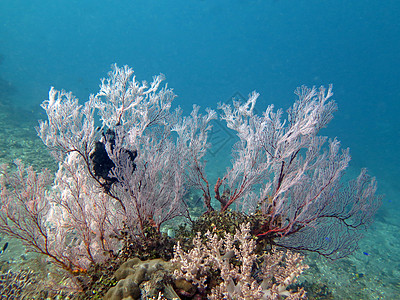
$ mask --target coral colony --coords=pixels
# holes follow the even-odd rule
[[[71,93],[50,88],[49,99],[41,103],[48,119],[40,122],[36,132],[60,164],[54,177],[47,169],[38,173],[17,159],[14,168],[2,165],[1,176],[0,232],[22,241],[28,250],[46,256],[54,267],[64,271],[64,279],[56,283],[49,278],[42,282],[46,295],[68,293],[118,299],[129,297],[138,299],[306,299],[306,290],[293,284],[300,273],[307,268],[299,251],[312,251],[331,259],[343,258],[355,250],[363,229],[369,225],[380,204],[380,196],[376,196],[376,182],[364,169],[356,179],[345,183],[342,178],[350,160],[349,149],[341,150],[339,141],[318,135],[319,130],[328,124],[337,108],[332,98],[332,87],[319,89],[302,87],[296,90],[297,99],[285,114],[271,105],[260,116],[253,113],[258,94],[253,92],[246,103],[219,104],[219,113],[209,108],[201,115],[199,107],[194,105],[190,115],[183,117],[181,109],[171,110],[171,104],[176,95],[166,86],[161,86],[164,76],[155,76],[150,84],[137,81],[131,68],[114,66],[106,79],[101,80],[100,91],[82,105]],[[228,128],[237,134],[238,140],[232,151],[232,164],[214,184],[207,178],[204,155],[211,146],[208,141],[212,119],[222,119]],[[206,213],[194,221],[190,215],[188,193],[201,192]],[[177,230],[174,238],[161,233],[162,225],[178,217],[185,218],[190,226]]]

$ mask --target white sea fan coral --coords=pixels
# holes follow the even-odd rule
[[[184,196],[190,187],[202,191],[207,211],[213,211],[212,196],[221,203],[221,212],[230,208],[245,209],[245,213],[258,209],[265,221],[257,229],[257,237],[273,240],[275,244],[290,249],[314,251],[333,259],[344,257],[356,249],[361,230],[370,224],[382,198],[375,195],[377,183],[363,169],[358,178],[345,185],[340,182],[350,160],[349,150],[340,150],[339,140],[318,136],[318,131],[332,120],[336,105],[332,98],[332,87],[319,89],[302,87],[296,90],[297,100],[287,112],[286,119],[282,110],[274,111],[270,105],[261,117],[253,113],[258,93],[251,94],[247,103],[220,104],[221,117],[229,128],[236,132],[239,139],[233,150],[232,165],[216,183],[212,195],[207,177],[204,157],[209,147],[208,138],[212,120],[217,118],[216,112],[208,108],[202,116],[194,105],[191,115],[183,117],[180,109],[170,110],[175,94],[167,85],[162,86],[163,75],[155,76],[150,84],[137,81],[132,68],[113,65],[112,70],[101,82],[99,91],[82,104],[70,93],[50,88],[48,100],[41,103],[48,119],[39,122],[38,135],[59,162],[59,168],[53,179],[48,171],[38,173],[16,160],[17,170],[13,172],[5,166],[0,166],[0,231],[23,241],[30,251],[47,255],[52,262],[73,274],[83,272],[92,264],[100,264],[120,249],[118,238],[127,233],[137,242],[150,238],[146,231],[149,227],[158,231],[165,222],[179,216],[188,216],[188,210]],[[208,243],[202,244],[199,237],[194,241],[195,247],[187,254],[177,246],[175,253],[182,261],[182,276],[204,288],[210,270],[218,269],[223,281],[212,291],[211,296],[225,295],[232,298],[261,297],[272,297],[288,294],[286,288],[303,269],[300,258],[289,252],[282,254],[272,252],[271,260],[277,264],[265,263],[260,276],[254,278],[252,271],[258,258],[254,252],[255,242],[249,237],[248,227],[241,227],[234,237],[227,234],[223,240],[210,233],[207,234]],[[266,270],[276,265],[276,274]],[[240,261],[239,265],[232,264],[232,259]]]
[[[72,94],[51,88],[49,92],[49,98],[41,104],[47,115],[47,120],[40,121],[37,130],[40,138],[59,162],[59,168],[52,183],[51,175],[47,170],[39,174],[17,161],[17,172],[10,172],[5,165],[0,167],[0,231],[22,240],[29,250],[47,255],[53,262],[73,274],[84,271],[92,264],[101,263],[120,247],[117,237],[126,229],[133,238],[146,239],[145,226],[152,226],[158,230],[163,223],[178,216],[187,215],[187,208],[184,199],[188,179],[186,175],[187,169],[192,167],[194,160],[200,160],[208,149],[207,134],[210,129],[209,122],[216,117],[214,111],[208,109],[203,117],[196,106],[190,116],[182,118],[180,109],[171,112],[171,103],[176,96],[166,85],[162,87],[163,75],[155,76],[151,83],[137,82],[132,68],[113,65],[108,77],[101,81],[100,91],[82,105]]]

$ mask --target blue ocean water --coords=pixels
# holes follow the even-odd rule
[[[343,147],[350,147],[354,171],[366,166],[378,180],[380,193],[386,194],[378,218],[399,226],[400,196],[400,124],[399,120],[400,106],[400,2],[396,0],[323,1],[319,0],[184,0],[110,1],[44,0],[40,1],[2,0],[0,4],[0,78],[14,89],[9,101],[15,106],[35,111],[46,97],[50,86],[71,91],[82,100],[98,90],[99,78],[105,77],[112,63],[131,66],[135,71],[138,79],[150,81],[153,75],[164,72],[168,83],[178,96],[176,103],[188,112],[194,103],[207,107],[216,108],[218,101],[227,102],[233,97],[245,97],[255,89],[262,95],[256,107],[260,112],[272,103],[278,108],[288,108],[295,98],[293,91],[299,85],[334,85],[334,98],[340,107],[334,119],[323,133],[332,137],[337,136]]]

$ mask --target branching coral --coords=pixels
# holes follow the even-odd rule
[[[249,224],[242,224],[235,235],[225,234],[224,238],[220,238],[216,235],[207,231],[204,243],[199,234],[193,239],[193,248],[187,252],[183,251],[179,243],[175,248],[173,262],[180,264],[180,268],[174,272],[174,276],[191,282],[201,289],[211,288],[209,299],[280,299],[284,297],[288,299],[306,299],[306,292],[302,289],[296,292],[289,291],[286,287],[295,282],[296,278],[309,266],[302,264],[303,258],[300,254],[273,248],[271,252],[261,257],[255,253],[256,241],[251,237]],[[207,282],[213,282],[216,278],[215,274],[220,274],[221,280],[214,286],[207,286]]]

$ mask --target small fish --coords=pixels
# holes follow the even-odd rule
[[[356,273],[355,276],[356,279],[359,279],[364,277],[364,274],[362,273]]]
[[[364,255],[368,256],[371,255],[367,252],[363,252]]]
[[[202,197],[198,197],[198,198],[195,202],[194,204],[196,205],[200,203],[202,199]]]
[[[233,250],[232,250],[228,252],[221,258],[224,259],[228,259],[228,260],[233,257],[234,257],[235,254]]]
[[[8,242],[6,242],[3,247],[1,251],[0,249],[0,254],[5,253],[3,252],[7,249],[8,245]]]

